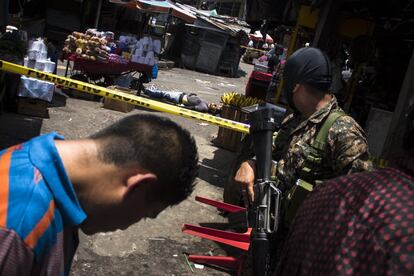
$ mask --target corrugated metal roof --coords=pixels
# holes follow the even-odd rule
[[[198,18],[197,20],[202,20],[221,30],[228,32],[231,36],[236,36],[239,31],[243,31],[248,34],[250,30],[248,23],[241,21],[234,17],[218,15],[212,15],[210,11],[203,10],[199,10],[191,6],[177,3],[176,5],[184,10],[191,13]]]
[[[127,2],[120,0],[110,0],[110,3],[114,3],[131,9],[136,9],[142,12],[153,13],[170,13],[174,16],[183,20],[189,23],[194,23],[196,16],[189,12],[183,9],[171,1],[169,0],[132,0]]]

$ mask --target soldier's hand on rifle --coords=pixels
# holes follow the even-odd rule
[[[239,184],[242,185],[242,190],[245,201],[246,208],[250,204],[248,203],[252,203],[254,200],[254,191],[253,187],[255,179],[255,169],[256,165],[254,160],[247,160],[241,164],[234,178],[234,181]]]

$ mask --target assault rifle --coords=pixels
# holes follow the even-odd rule
[[[256,110],[249,113],[250,132],[253,142],[256,158],[256,164],[257,168],[255,184],[254,185],[255,199],[252,206],[254,217],[254,222],[248,224],[253,224],[253,229],[251,242],[253,261],[253,272],[255,276],[266,276],[270,274],[270,236],[278,230],[279,222],[280,205],[282,197],[282,192],[271,179],[272,153],[272,142],[273,132],[279,130],[281,121],[285,115],[286,109],[277,106],[266,104],[258,106]]]

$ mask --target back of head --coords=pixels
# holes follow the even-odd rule
[[[140,114],[127,117],[91,136],[91,138],[97,141],[99,150],[98,158],[104,162],[109,164],[113,164],[119,167],[127,167],[136,166],[140,168],[145,169],[153,173],[157,176],[158,180],[153,189],[155,196],[161,201],[169,205],[173,205],[177,204],[189,196],[193,189],[193,183],[198,172],[198,155],[195,141],[188,131],[184,129],[168,118],[147,114]]]
[[[329,91],[332,81],[332,75],[330,63],[328,57],[319,49],[311,47],[306,47],[297,50],[288,58],[285,64],[283,76],[284,84],[284,92],[290,106],[295,109],[292,98],[292,92],[296,84],[306,84],[320,91]]]

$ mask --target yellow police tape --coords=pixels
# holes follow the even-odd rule
[[[12,73],[23,75],[37,79],[51,82],[62,86],[91,94],[109,98],[120,101],[154,110],[199,120],[244,133],[249,133],[249,125],[242,123],[191,110],[177,106],[164,103],[133,95],[86,83],[57,75],[36,70],[26,67],[1,60],[0,61],[0,70]]]

